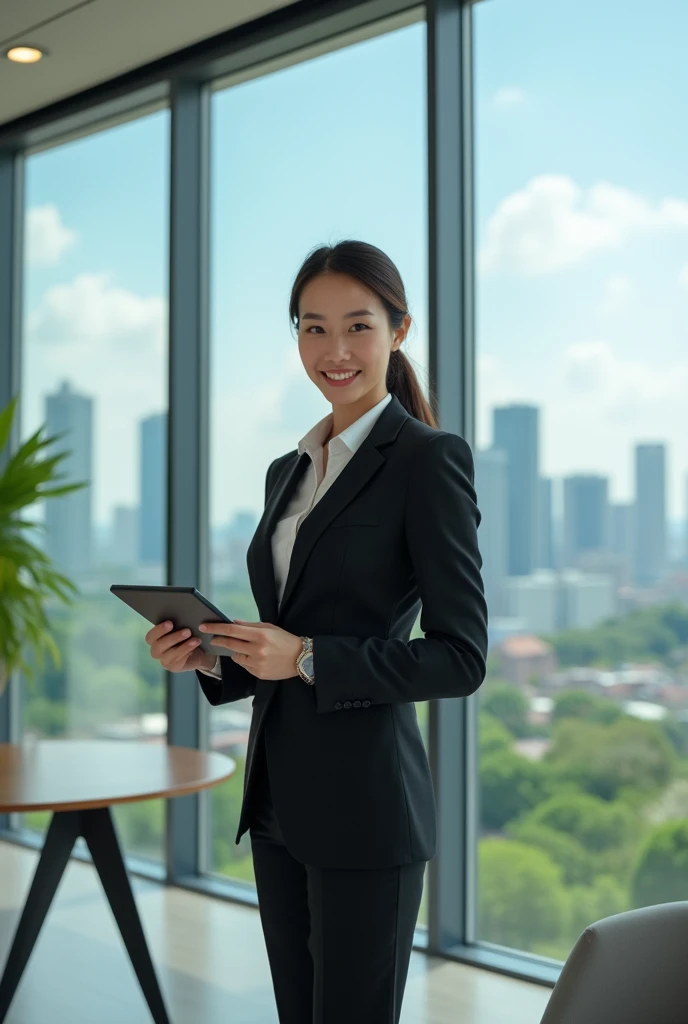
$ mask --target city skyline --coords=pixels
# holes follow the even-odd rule
[[[475,452],[477,501],[483,515],[479,540],[485,561],[486,587],[493,590],[497,579],[530,575],[536,570],[578,567],[578,557],[601,551],[625,557],[631,579],[652,586],[676,562],[667,543],[665,446],[634,444],[637,472],[633,523],[639,526],[620,539],[614,532],[620,507],[609,501],[609,476],[578,473],[562,477],[544,477],[539,473],[538,454],[540,444],[537,406],[512,405],[493,409],[494,430],[492,446]],[[89,567],[91,560],[90,544],[99,529],[110,533],[112,545],[136,529],[136,564],[163,563],[165,547],[166,435],[167,413],[149,414],[133,425],[139,448],[132,460],[139,470],[138,502],[130,506],[116,505],[107,524],[94,521],[90,487],[46,505],[50,553],[73,569]],[[46,434],[66,433],[59,443],[59,450],[71,452],[61,467],[64,483],[98,477],[98,468],[93,466],[93,435],[97,417],[98,397],[81,394],[64,378],[57,392],[45,396]],[[221,524],[211,524],[215,535],[238,523],[247,547],[251,537],[250,523],[258,524],[263,505],[232,512]],[[681,563],[688,565],[688,502],[683,519],[678,521],[685,535]],[[551,494],[558,494],[561,507],[557,516]],[[495,597],[493,610],[499,614],[500,599]],[[136,513],[135,525],[126,517]]]

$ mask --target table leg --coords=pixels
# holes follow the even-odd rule
[[[147,944],[123,859],[109,807],[82,811],[82,834],[87,844],[129,956],[155,1024],[169,1024],[169,1019]]]
[[[15,934],[0,982],[0,1022],[4,1020],[64,871],[79,832],[79,811],[53,813],[34,876]]]
[[[168,1015],[147,945],[121,852],[110,810],[106,807],[92,810],[57,812],[53,814],[33,880],[15,934],[0,982],[0,1022],[4,1021],[17,988],[70,856],[75,841],[81,835],[85,839],[132,964],[155,1024],[170,1024]]]

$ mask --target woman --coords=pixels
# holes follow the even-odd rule
[[[426,864],[435,854],[436,830],[433,786],[413,701],[466,696],[478,690],[485,673],[487,615],[477,537],[481,515],[476,506],[471,448],[460,436],[439,430],[411,366],[400,349],[411,323],[400,273],[384,253],[368,243],[345,241],[309,253],[294,282],[289,309],[305,371],[332,405],[332,411],[306,434],[296,449],[276,459],[267,470],[264,512],[246,556],[260,621],[207,624],[216,646],[228,652],[216,658],[194,649],[197,643],[157,626],[151,632],[152,652],[170,672],[195,669],[203,692],[213,706],[253,696],[242,810],[236,839],[250,831],[260,913],[281,1024],[396,1024],[399,1020]],[[421,605],[423,638],[408,640]]]

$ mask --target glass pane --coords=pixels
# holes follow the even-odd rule
[[[314,245],[350,237],[368,241],[387,251],[402,273],[415,323],[404,346],[424,379],[427,369],[425,26],[421,22],[227,89],[213,97],[212,266],[211,548],[212,600],[240,618],[255,622],[258,616],[247,577],[246,552],[263,509],[266,470],[272,459],[295,448],[297,441],[332,408],[307,378],[288,319],[288,295],[299,264]],[[229,783],[212,791],[212,871],[252,882],[249,836],[234,844],[243,783],[243,767],[251,710],[251,700],[211,709],[211,743],[237,758],[240,769]],[[418,708],[424,722],[426,706]]]
[[[687,77],[688,7],[679,0],[659,0],[650,13],[643,4],[596,4],[589,0],[504,0],[475,7],[476,49],[478,332],[478,495],[483,517],[480,534],[490,606],[490,667],[480,698],[481,832],[479,842],[479,938],[562,960],[587,924],[624,909],[686,898],[688,830],[688,596],[687,503],[688,433],[686,429],[688,270],[687,151],[681,132]]]
[[[70,452],[55,468],[61,485],[86,481],[85,488],[36,503],[25,517],[42,524],[27,538],[51,558],[55,567],[79,588],[70,605],[49,594],[45,603],[50,633],[60,654],[59,666],[48,657],[33,686],[22,684],[24,736],[125,739],[165,744],[164,673],[150,657],[144,621],[109,592],[111,583],[165,583],[165,510],[166,506],[168,113],[162,112],[29,157],[26,167],[26,235],[21,439],[25,440],[43,425],[43,436],[65,435],[46,449],[43,459]],[[163,802],[153,801],[115,808],[116,822],[127,851],[162,858]],[[27,826],[44,829],[49,813],[24,815]]]

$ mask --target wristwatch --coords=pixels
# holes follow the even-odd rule
[[[312,638],[302,637],[302,651],[296,659],[296,668],[301,678],[309,685],[314,685],[314,667],[313,644]]]

